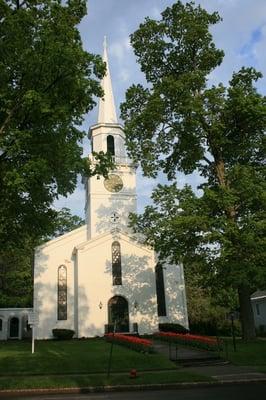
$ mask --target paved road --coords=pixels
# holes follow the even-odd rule
[[[95,394],[63,395],[45,395],[37,396],[19,397],[20,400],[79,400],[166,400],[180,400],[178,399],[187,400],[244,400],[265,399],[266,389],[266,383],[258,383],[256,384],[247,384],[232,386],[226,386],[202,388],[155,391],[128,392],[104,393]]]

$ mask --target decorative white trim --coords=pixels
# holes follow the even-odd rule
[[[251,301],[259,300],[264,299],[266,299],[266,295],[262,295],[262,296],[255,297],[251,297]]]

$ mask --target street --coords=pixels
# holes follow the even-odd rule
[[[105,393],[79,394],[47,395],[14,397],[21,400],[64,400],[62,399],[71,400],[163,400],[167,397],[167,400],[175,400],[179,399],[186,400],[226,400],[230,399],[237,400],[253,400],[256,398],[265,398],[266,390],[266,383],[259,383],[255,384],[248,384],[229,386],[230,385],[223,386],[188,389],[162,390],[154,391],[140,391]]]

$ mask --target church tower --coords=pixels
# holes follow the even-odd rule
[[[108,61],[106,37],[104,41],[103,60],[106,64],[106,74],[102,80],[101,85],[104,92],[104,98],[99,100],[98,123],[90,127],[89,136],[91,143],[92,152],[108,152],[112,155],[115,165],[115,169],[109,172],[108,179],[101,176],[94,176],[86,180],[85,185],[86,200],[85,205],[85,210],[87,229],[87,238],[88,240],[102,233],[114,230],[116,227],[124,231],[128,231],[128,216],[130,212],[136,212],[136,167],[127,156],[125,146],[125,136],[122,125],[118,123],[113,95],[111,78]],[[93,163],[96,162],[92,154],[88,156]]]
[[[107,48],[105,39],[103,57],[108,71],[101,82],[105,97],[99,101],[98,122],[91,127],[89,134],[93,151],[89,156],[92,163],[97,163],[93,156],[94,152],[108,152],[112,155],[115,166],[106,179],[102,176],[93,176],[85,180],[86,198],[86,225],[83,226],[45,243],[35,249],[34,274],[34,311],[38,317],[35,333],[38,339],[52,338],[54,329],[72,329],[77,337],[93,337],[111,331],[132,333],[137,331],[141,334],[157,331],[159,323],[176,323],[188,327],[183,269],[182,265],[176,265],[165,263],[162,267],[153,248],[142,243],[141,238],[137,234],[132,235],[128,226],[128,214],[136,211],[136,165],[127,157],[125,145],[125,135],[122,127],[117,120],[107,55]],[[6,328],[10,320],[6,319],[3,323]]]

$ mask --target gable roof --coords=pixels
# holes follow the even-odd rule
[[[35,247],[35,251],[36,251],[40,250],[49,246],[57,243],[73,236],[83,232],[84,231],[86,231],[87,226],[86,224],[69,232],[52,239],[40,245]]]
[[[266,290],[262,291],[259,291],[259,290],[255,292],[251,295],[251,300],[257,300],[266,298]]]
[[[133,245],[142,249],[149,253],[153,253],[153,249],[150,247],[138,241],[137,237],[128,234],[117,228],[116,229],[101,234],[76,246],[75,245],[74,252],[75,252],[79,250],[85,250],[85,249],[90,247],[91,246],[95,246],[97,242],[102,241],[108,240],[111,238],[117,240],[117,235],[119,240],[122,240],[121,239],[129,242]]]

